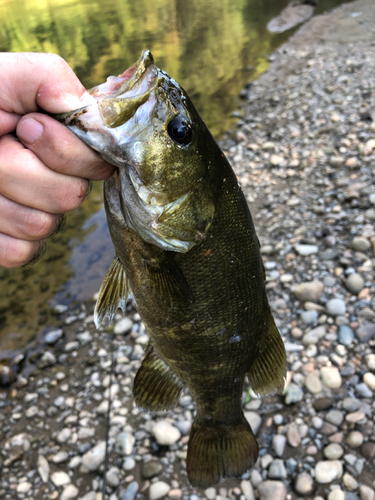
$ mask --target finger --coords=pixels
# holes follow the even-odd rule
[[[28,263],[33,260],[35,261],[37,256],[39,259],[44,247],[44,241],[28,241],[15,238],[5,234],[0,233],[0,266],[10,268],[19,267]]]
[[[4,135],[11,132],[15,131],[17,124],[21,117],[19,115],[12,113],[10,113],[0,110],[0,136]]]
[[[17,134],[20,140],[40,158],[42,162],[55,171],[68,175],[86,178],[93,180],[102,180],[113,174],[114,167],[103,160],[91,149],[80,140],[66,127],[52,118],[41,114],[31,113],[22,118],[19,122],[17,128]]]
[[[85,197],[89,184],[88,180],[59,173],[48,168],[33,152],[26,148],[15,138],[9,135],[0,138],[0,194],[16,203],[53,214],[61,214],[75,209],[81,204]]]
[[[33,241],[44,239],[56,232],[61,223],[61,216],[44,212],[19,204],[0,195],[0,233],[6,234],[18,239]]]
[[[33,111],[37,111],[39,106],[51,113],[60,113],[76,109],[85,104],[85,99],[88,95],[83,86],[67,63],[61,57],[54,54],[20,53],[1,53],[0,62],[0,69],[2,88],[0,96],[0,108],[8,112],[22,115]]]

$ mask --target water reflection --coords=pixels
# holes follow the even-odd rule
[[[188,92],[211,130],[217,137],[234,125],[231,113],[236,107],[236,96],[251,77],[247,68],[252,67],[251,78],[255,78],[267,68],[267,60],[264,56],[272,51],[291,34],[275,35],[268,33],[266,27],[268,21],[287,5],[288,0],[198,0],[85,0],[0,0],[0,51],[22,51],[55,52],[64,57],[73,68],[87,88],[104,81],[108,75],[120,73],[135,61],[143,49],[150,48],[158,66],[169,72]],[[80,209],[71,214],[63,231],[49,242],[47,251],[42,260],[33,266],[14,270],[0,269],[0,358],[5,351],[20,348],[39,333],[41,325],[54,324],[49,304],[59,290],[58,301],[68,293],[73,298],[88,298],[98,287],[113,255],[101,206],[101,186],[97,183],[91,196]],[[339,4],[341,0],[321,0],[319,9],[329,8]]]

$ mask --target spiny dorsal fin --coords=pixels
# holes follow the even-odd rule
[[[249,382],[252,389],[256,394],[261,395],[271,394],[276,392],[280,392],[284,389],[286,373],[286,355],[284,345],[275,323],[269,308],[264,323],[262,337],[262,341],[260,347],[253,363],[248,373]]]
[[[110,323],[111,322],[118,308],[122,309],[123,313],[125,313],[126,301],[128,297],[129,288],[124,268],[123,267],[117,256],[116,255],[104,279],[99,292],[99,296],[95,307],[94,316],[95,325],[98,328],[106,317]]]
[[[171,409],[176,405],[181,391],[184,385],[164,361],[158,355],[152,347],[145,357],[135,377],[133,388],[133,393],[136,404],[141,408],[151,411],[157,411]]]

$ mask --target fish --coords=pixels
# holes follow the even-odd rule
[[[173,409],[184,387],[188,388],[196,403],[196,414],[190,433],[186,462],[188,481],[193,487],[207,488],[226,478],[241,476],[253,466],[258,456],[258,443],[242,409],[243,388],[246,376],[253,392],[259,396],[283,391],[286,373],[286,356],[283,342],[272,315],[265,291],[265,273],[258,240],[249,208],[234,171],[185,91],[172,77],[155,65],[151,51],[145,50],[135,64],[118,77],[110,76],[106,82],[90,90],[88,100],[82,108],[65,114],[62,120],[80,139],[118,169],[104,184],[104,201],[108,224],[116,255],[103,281],[95,309],[95,322],[97,327],[104,321],[112,321],[119,307],[125,313],[126,300],[131,297],[150,336],[150,343],[134,380],[133,395],[138,408],[152,412]]]

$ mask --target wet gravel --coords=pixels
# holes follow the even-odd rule
[[[185,464],[188,437],[196,406],[186,390],[174,412],[152,415],[135,409],[131,394],[132,383],[150,337],[129,303],[126,319],[118,315],[114,326],[97,331],[92,321],[93,303],[81,305],[72,311],[57,305],[55,327],[46,332],[44,349],[33,360],[37,368],[0,392],[0,499],[67,499],[101,500],[108,398],[111,398],[107,492],[109,500],[151,499],[222,500],[229,498],[272,500],[307,498],[335,500],[374,500],[375,408],[375,313],[374,309],[375,199],[374,173],[375,161],[375,6],[371,1],[360,0],[310,22],[271,57],[270,71],[242,91],[241,118],[234,138],[223,143],[254,213],[266,270],[270,303],[287,349],[288,377],[285,394],[258,399],[244,388],[244,412],[258,438],[261,454],[253,470],[238,480],[228,480],[205,491],[194,490],[187,484]],[[0,374],[4,383],[11,381],[17,374],[6,368]],[[112,350],[114,354],[114,375],[110,376]]]

